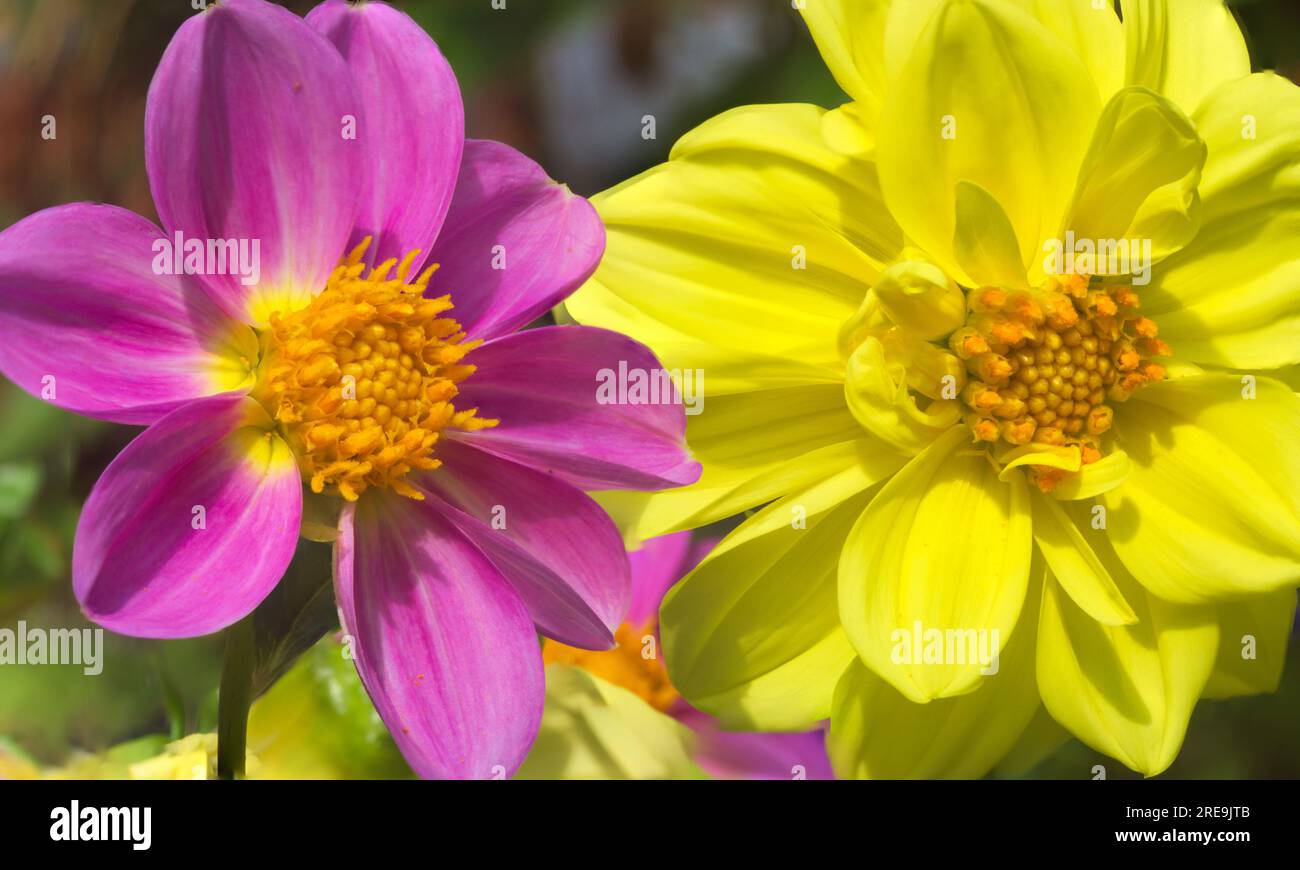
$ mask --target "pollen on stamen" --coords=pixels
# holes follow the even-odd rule
[[[1170,356],[1170,347],[1159,339],[1156,322],[1139,314],[1140,297],[1131,287],[1092,287],[1086,276],[1065,276],[1031,292],[984,288],[971,293],[968,323],[949,338],[949,347],[966,365],[971,377],[960,395],[967,408],[964,418],[976,440],[1017,446],[1078,447],[1083,466],[1102,459],[1101,437],[1110,429],[1114,418],[1113,403],[1123,401],[1144,384],[1166,378],[1166,369],[1151,358]],[[1031,476],[1044,492],[1056,488],[1068,473],[1054,467],[1030,465]]]
[[[462,361],[481,341],[468,341],[458,322],[445,314],[453,308],[449,296],[430,299],[423,296],[437,267],[433,265],[412,281],[407,279],[418,250],[380,264],[367,273],[363,257],[371,239],[367,236],[334,270],[320,294],[298,312],[273,315],[263,338],[264,350],[254,395],[273,416],[293,449],[311,490],[355,500],[370,487],[385,487],[416,500],[424,496],[405,479],[411,471],[437,469],[436,445],[446,429],[470,431],[493,427],[500,421],[477,417],[477,409],[459,410],[454,403],[460,385],[476,368]]]

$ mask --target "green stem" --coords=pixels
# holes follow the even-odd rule
[[[254,624],[252,614],[227,629],[226,642],[218,705],[218,733],[217,766],[218,777],[222,779],[243,778],[245,771],[247,718],[252,699],[252,677],[254,665]]]

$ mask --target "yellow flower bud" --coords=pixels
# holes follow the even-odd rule
[[[921,338],[932,341],[942,339],[963,325],[966,315],[965,296],[956,283],[950,280],[940,268],[925,260],[904,260],[885,269],[872,289],[872,293],[892,323]]]

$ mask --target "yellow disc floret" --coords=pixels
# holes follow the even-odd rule
[[[263,350],[254,396],[267,408],[296,454],[304,477],[314,492],[335,494],[354,501],[370,486],[387,487],[416,500],[423,496],[402,478],[413,470],[432,470],[440,464],[433,454],[442,431],[449,428],[471,431],[495,426],[498,421],[477,418],[476,409],[458,410],[453,403],[460,383],[475,370],[462,359],[481,342],[467,341],[458,321],[443,315],[453,307],[448,295],[428,300],[423,296],[436,265],[408,284],[408,271],[418,252],[382,263],[367,274],[362,259],[370,238],[365,240],[335,269],[322,292],[300,311],[273,314],[262,338]]]
[[[1114,402],[1125,401],[1142,383],[1165,378],[1166,370],[1151,357],[1168,357],[1171,349],[1157,337],[1156,323],[1138,314],[1139,298],[1130,286],[1093,286],[1083,276],[1070,276],[1029,292],[1009,292],[996,287],[970,291],[968,324],[951,335],[948,347],[965,362],[970,378],[960,396],[966,405],[965,420],[978,440],[1017,446],[1076,447],[1085,466],[1101,458],[1100,437],[1111,428]],[[1055,467],[1032,466],[1036,483],[1045,490],[1052,490],[1066,474]]]

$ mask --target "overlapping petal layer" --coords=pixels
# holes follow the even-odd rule
[[[1271,368],[1300,362],[1300,263],[1293,254],[1295,236],[1300,230],[1300,172],[1300,87],[1272,73],[1261,73],[1223,85],[1205,97],[1194,117],[1198,133],[1210,148],[1200,187],[1201,221],[1199,232],[1185,248],[1159,265],[1150,287],[1144,289],[1144,309],[1161,324],[1162,335],[1181,358],[1209,365],[1238,368]]]
[[[689,338],[712,358],[714,346],[768,360],[767,367],[775,375],[785,360],[800,369],[810,364],[834,371],[843,367],[834,344],[841,324],[856,311],[863,288],[902,247],[902,235],[883,207],[873,166],[837,155],[821,140],[822,109],[806,105],[750,106],[724,114],[688,134],[676,146],[670,161],[593,199],[610,233],[607,254],[594,279],[565,304],[575,319],[638,334],[670,367],[699,368],[694,349],[684,343],[672,358],[659,345]],[[659,293],[641,293],[649,279],[659,286]]]
[[[1099,623],[1073,603],[1060,585],[1050,578],[1044,593],[1037,648],[1038,688],[1050,714],[1084,743],[1147,775],[1159,774],[1171,764],[1182,743],[1191,713],[1213,670],[1220,633],[1212,608],[1170,604],[1149,593],[1134,580],[1103,539],[1098,541],[1096,551],[1138,619],[1132,625],[1112,626]]]
[[[1215,374],[1175,379],[1143,387],[1120,411],[1116,428],[1118,444],[1131,456],[1131,471],[1124,484],[1100,496],[1107,509],[1108,537],[1130,572],[1150,591],[1168,600],[1191,603],[1270,592],[1300,584],[1300,454],[1295,449],[1295,433],[1300,430],[1300,397],[1280,382],[1260,378],[1253,394],[1238,376]]]
[[[697,484],[644,497],[633,531],[636,537],[652,537],[674,529],[692,528],[720,520],[855,469],[876,481],[904,464],[906,458],[879,440],[864,436],[860,426],[844,406],[841,384],[796,389],[777,389],[710,398],[707,413],[688,418],[687,441],[704,468]]]
[[[662,380],[663,368],[646,347],[620,334],[588,327],[564,326],[528,330],[492,341],[475,350],[470,358],[477,370],[464,384],[457,405],[479,408],[479,416],[506,421],[499,427],[453,437],[463,438],[478,448],[547,471],[580,488],[589,490],[619,488],[655,490],[692,483],[699,477],[699,465],[690,458],[684,441],[685,415],[669,389],[631,394],[625,388],[633,371],[644,380]],[[601,390],[602,384],[612,385],[612,390]]]
[[[959,426],[937,440],[884,485],[849,533],[838,567],[839,619],[863,662],[910,700],[919,703],[969,692],[980,684],[985,666],[972,655],[941,661],[918,660],[911,650],[923,648],[918,632],[982,634],[1001,646],[1010,639],[1025,601],[1032,545],[1029,497],[1023,477],[1017,473],[1002,482],[982,451],[969,450],[970,432]]]
[[[837,684],[827,746],[838,776],[849,778],[972,778],[984,775],[1009,752],[1036,714],[1038,699],[1034,668],[1034,646],[1043,573],[1041,563],[1033,573],[1023,616],[999,657],[996,674],[990,676],[975,691],[922,704],[912,702],[860,661],[855,661]]]
[[[828,505],[809,504],[805,511],[796,499],[777,502],[747,522],[768,530],[751,536],[743,526],[714,550],[688,578],[669,593],[660,612],[665,658],[673,684],[696,706],[719,717],[727,727],[793,731],[809,728],[828,716],[835,682],[854,656],[835,613],[835,580],[839,545],[867,500],[862,485],[855,496],[850,491]]]
[[[1241,32],[1223,0],[1120,0],[1127,46],[1125,79],[1127,84],[1141,85],[1166,95],[1189,113],[1196,111],[1203,99],[1220,84],[1250,74],[1250,58]]]
[[[421,478],[420,486],[437,499],[436,505],[461,533],[482,550],[523,599],[539,631],[566,644],[588,648],[607,648],[613,644],[613,634],[628,607],[631,591],[629,568],[621,537],[609,517],[585,494],[554,476],[462,444],[447,442],[438,449],[443,467]]]
[[[605,245],[604,227],[591,204],[548,177],[541,167],[509,146],[490,141],[468,140],[465,147],[455,191],[444,227],[429,257],[441,266],[431,289],[451,294],[456,306],[454,314],[471,338],[486,339],[506,335],[538,318],[588,279],[599,264]]]
[[[982,188],[1004,213],[1015,236],[1022,269],[1037,257],[1042,240],[1053,236],[1067,207],[1078,170],[1100,108],[1098,90],[1082,61],[1050,30],[1018,7],[982,2],[918,4],[908,18],[921,26],[913,46],[893,80],[880,117],[876,153],[885,200],[902,229],[954,278],[968,286],[977,286],[957,256],[956,238],[972,231],[968,224],[988,220],[983,210],[959,209],[959,182]],[[891,15],[888,44],[894,45],[895,16]],[[938,7],[929,15],[921,10],[926,6]]]

